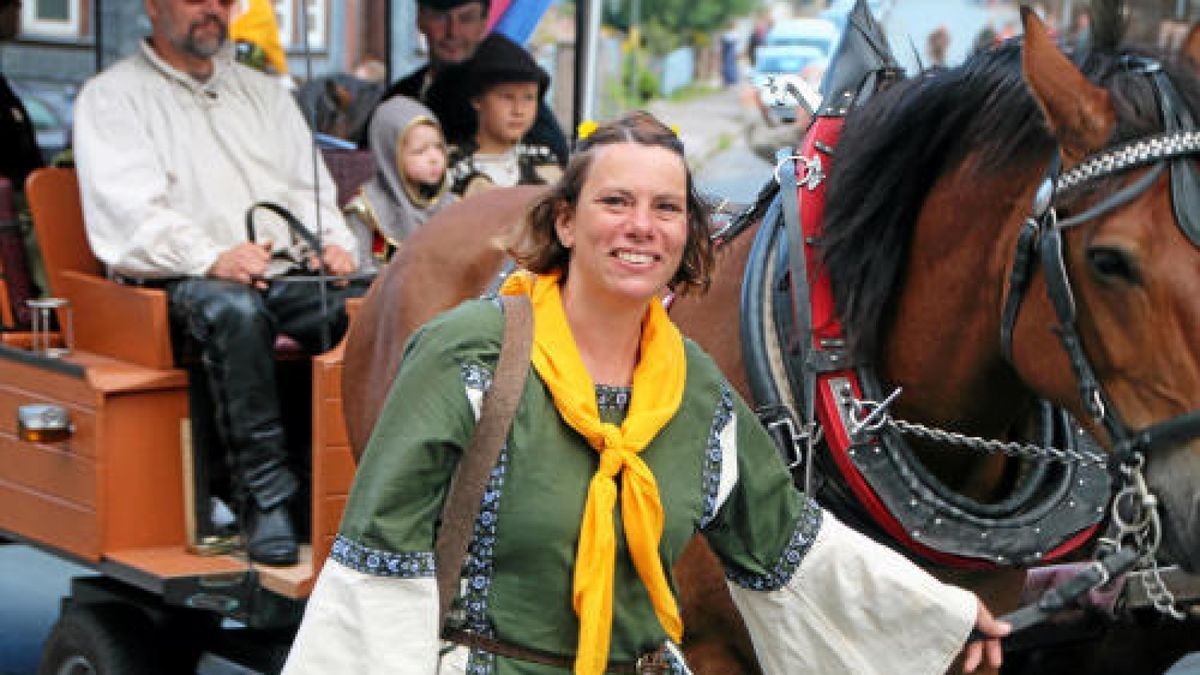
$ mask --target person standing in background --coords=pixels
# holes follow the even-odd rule
[[[928,35],[926,51],[929,60],[928,67],[945,67],[947,58],[948,49],[950,42],[950,34],[946,26],[940,25]]]

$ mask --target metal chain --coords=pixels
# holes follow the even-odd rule
[[[1158,547],[1161,528],[1157,510],[1157,499],[1149,491],[1141,470],[1144,459],[1138,454],[1135,463],[1121,467],[1129,477],[1129,484],[1115,496],[1112,506],[1112,519],[1118,530],[1115,538],[1108,540],[1109,545],[1119,547],[1127,540],[1139,551],[1142,568],[1148,572],[1139,575],[1143,589],[1157,611],[1178,620],[1188,616],[1178,608],[1175,597],[1162,577],[1155,554]],[[959,446],[983,453],[1002,453],[1006,455],[1073,463],[1108,466],[1106,455],[1093,452],[1016,442],[1000,441],[937,428],[893,417],[887,412],[888,406],[899,394],[898,390],[882,402],[853,399],[851,417],[861,430],[874,433],[887,424],[901,433],[939,443]],[[1123,498],[1128,500],[1136,517],[1129,523],[1120,508]]]
[[[1022,457],[1088,465],[1107,466],[1108,460],[1105,455],[1081,450],[1059,448],[1025,443],[995,440],[932,427],[919,423],[911,422],[889,416],[887,421],[901,433],[941,443],[961,446],[984,453],[1002,453],[1009,456]]]
[[[1151,556],[1149,564],[1149,574],[1140,574],[1139,577],[1145,593],[1157,611],[1179,621],[1185,620],[1188,615],[1176,605],[1176,599],[1161,576],[1160,570],[1157,560]]]

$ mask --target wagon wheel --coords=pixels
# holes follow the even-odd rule
[[[106,604],[74,605],[65,610],[57,622],[46,643],[37,675],[151,675],[156,672],[156,651],[152,624],[142,612],[134,608],[111,603]]]

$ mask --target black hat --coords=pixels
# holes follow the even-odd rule
[[[482,6],[484,13],[488,13],[490,2],[489,0],[417,0],[418,5],[441,11],[447,11],[472,2],[479,2]]]
[[[549,83],[549,75],[537,63],[526,49],[499,33],[491,33],[481,42],[471,59],[464,64],[467,94],[473,97],[482,94],[490,87],[497,84],[517,82],[530,82],[538,84],[539,99],[544,95]]]

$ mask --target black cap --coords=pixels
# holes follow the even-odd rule
[[[532,56],[525,48],[499,33],[491,33],[481,42],[472,58],[464,64],[466,87],[469,96],[480,95],[493,85],[517,82],[529,82],[537,84],[540,98],[544,95],[549,83],[549,74],[539,66]]]
[[[484,12],[486,13],[489,9],[490,4],[489,0],[417,0],[418,5],[441,11],[447,11],[472,2],[479,2],[482,6]]]

